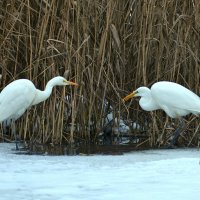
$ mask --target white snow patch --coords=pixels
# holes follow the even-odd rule
[[[196,149],[172,150],[162,150],[140,151],[129,153],[122,156],[66,156],[38,156],[16,155],[9,149],[14,148],[13,144],[0,143],[0,199],[3,200],[17,199],[24,200],[78,200],[123,200],[121,199],[132,200],[134,199],[139,200],[169,200],[173,199],[180,200],[184,200],[188,199],[193,200],[199,199],[200,191],[200,167],[199,163],[200,157],[200,152]]]

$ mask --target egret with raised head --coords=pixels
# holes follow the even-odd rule
[[[53,78],[47,83],[47,84],[44,91],[37,89],[31,81],[27,79],[22,79],[16,80],[12,82],[5,87],[0,94],[0,122],[2,122],[6,120],[11,120],[11,126],[12,132],[15,136],[15,140],[16,140],[15,121],[17,119],[30,107],[39,103],[46,100],[51,94],[54,86],[62,86],[69,85],[78,86],[78,84],[70,81],[67,81],[64,77],[58,76]],[[17,148],[18,150],[18,146],[16,141],[16,150]]]

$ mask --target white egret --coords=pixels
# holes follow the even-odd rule
[[[137,97],[141,97],[139,104],[143,110],[148,111],[152,111],[160,109],[164,110],[167,115],[172,118],[178,118],[182,121],[181,122],[175,133],[174,137],[171,142],[170,145],[171,146],[175,144],[181,132],[181,126],[182,128],[184,122],[182,119],[182,117],[187,115],[191,113],[196,115],[200,113],[200,98],[194,93],[188,89],[184,87],[183,86],[173,82],[164,81],[160,81],[152,85],[151,89],[150,89],[146,87],[140,87],[122,99],[125,101],[129,100],[130,98]]]
[[[46,100],[51,94],[54,86],[62,86],[69,85],[78,86],[78,84],[70,81],[68,81],[64,78],[60,76],[57,76],[52,79],[48,82],[44,91],[37,89],[31,81],[26,79],[22,79],[16,80],[12,82],[5,87],[0,94],[0,122],[2,122],[6,120],[11,120],[11,126],[12,132],[15,136],[15,141],[16,139],[15,124],[15,120],[22,116],[25,111],[31,106],[35,105],[41,102]],[[17,142],[16,143],[16,149],[18,149]]]

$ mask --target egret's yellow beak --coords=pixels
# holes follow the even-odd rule
[[[134,97],[135,97],[135,96],[137,93],[137,91],[135,91],[131,93],[122,99],[124,100],[122,101],[126,101]]]
[[[69,85],[78,86],[78,84],[77,83],[65,80],[63,81]]]

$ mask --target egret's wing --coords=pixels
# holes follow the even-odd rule
[[[188,89],[178,84],[170,82],[166,82],[162,81],[164,82],[159,82],[153,85],[151,89],[153,98],[157,101],[158,104],[167,106],[169,108],[175,108],[187,110],[193,112],[200,112],[200,98],[194,93]]]
[[[9,84],[9,85],[4,88],[0,95],[0,121],[3,121],[10,118],[15,118],[15,119],[21,116],[30,105],[35,95],[34,86],[31,81],[25,80],[18,80]]]

